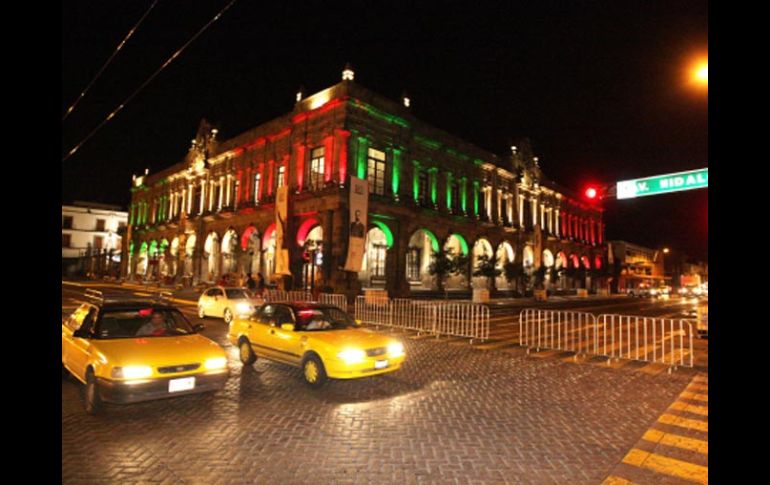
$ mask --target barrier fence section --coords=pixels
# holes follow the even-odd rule
[[[520,313],[519,324],[520,345],[528,347],[535,347],[538,351],[542,348],[597,354],[598,350],[598,333],[596,327],[596,318],[593,314],[582,312],[533,309],[525,309]]]
[[[382,325],[439,335],[451,335],[484,341],[489,338],[489,307],[485,305],[462,303],[440,303],[434,304],[408,299],[391,299],[378,295],[357,296],[354,308],[356,318],[366,324],[375,325]]]
[[[693,322],[689,320],[610,314],[602,314],[597,317],[592,314],[579,312],[533,309],[523,309],[519,316],[520,345],[539,350],[543,348],[577,352],[575,353],[608,357],[608,362],[613,358],[665,364],[671,367],[693,367],[694,360],[693,347]]]
[[[335,294],[321,293],[319,296],[319,303],[333,305],[347,312],[348,310],[348,304],[346,295],[342,294]]]
[[[313,301],[312,294],[307,291],[289,291],[269,289],[264,291],[264,298],[266,302],[289,301]]]
[[[693,321],[682,319],[660,318],[611,314],[601,314],[597,319],[597,325],[603,336],[604,349],[602,354],[612,358],[621,358],[640,361],[665,364],[671,367],[693,367],[694,356],[693,351]]]

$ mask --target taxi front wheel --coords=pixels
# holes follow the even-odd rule
[[[302,364],[303,376],[307,384],[314,388],[319,388],[326,382],[327,377],[323,363],[318,356],[311,354],[304,359]]]
[[[92,370],[89,369],[86,376],[85,397],[84,395],[86,412],[91,415],[99,414],[103,408],[103,403],[100,396],[97,382]]]
[[[246,366],[251,365],[255,362],[257,358],[252,349],[249,341],[244,338],[239,344],[239,354],[241,362]]]

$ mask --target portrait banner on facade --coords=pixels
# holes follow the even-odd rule
[[[288,186],[277,187],[276,196],[276,203],[275,207],[276,213],[276,227],[275,231],[276,235],[275,244],[275,273],[278,275],[291,275],[289,264],[289,254],[288,249],[285,244],[285,236],[287,232],[288,206]]]
[[[366,229],[368,221],[368,185],[367,180],[351,177],[350,190],[350,219],[348,249],[346,262],[344,271],[361,272],[365,246]]]

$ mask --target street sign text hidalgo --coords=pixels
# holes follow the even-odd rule
[[[689,171],[662,175],[631,180],[621,181],[617,183],[617,199],[624,199],[687,190],[702,188],[708,187],[708,168]]]

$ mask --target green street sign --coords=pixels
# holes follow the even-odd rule
[[[688,190],[708,187],[708,168],[649,177],[631,180],[621,181],[617,183],[617,199],[626,199],[644,196]]]

